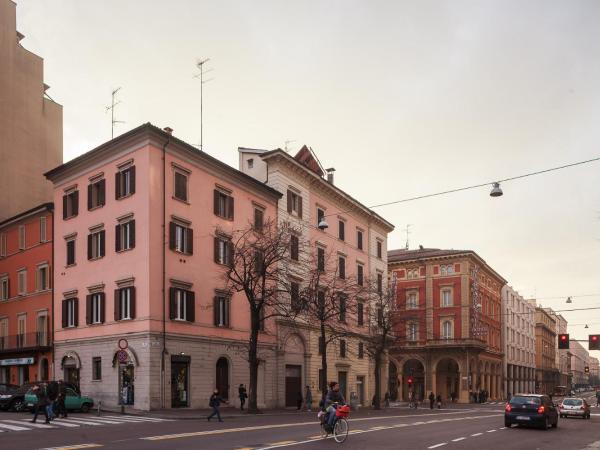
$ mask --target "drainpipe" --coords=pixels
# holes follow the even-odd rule
[[[172,129],[167,127],[165,130],[169,135],[165,143],[162,148],[163,170],[162,173],[162,232],[163,236],[162,245],[162,295],[163,299],[162,312],[162,323],[163,327],[162,336],[161,367],[161,408],[165,409],[166,397],[166,390],[165,367],[166,363],[165,359],[166,353],[166,317],[165,313],[166,303],[166,247],[167,243],[166,236],[166,149],[170,142],[171,138]]]
[[[52,265],[51,272],[50,276],[52,281],[51,284],[51,311],[49,315],[50,325],[50,333],[52,341],[51,352],[52,350],[52,377],[56,380],[55,365],[54,361],[55,357],[54,328],[54,315],[55,317],[54,308],[54,275],[56,266],[55,265],[55,255],[54,250],[55,240],[54,217],[55,212],[54,210],[54,206],[51,207],[52,212],[51,217],[52,234],[51,253],[51,257]]]

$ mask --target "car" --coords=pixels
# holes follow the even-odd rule
[[[94,406],[94,402],[92,398],[87,396],[82,395],[71,386],[67,385],[65,388],[66,392],[65,403],[65,408],[68,410],[79,410],[85,413],[89,411]],[[27,391],[25,398],[25,404],[28,409],[33,410],[37,402],[37,397],[34,391],[31,389]]]
[[[560,417],[567,417],[572,416],[581,417],[584,419],[591,419],[590,406],[584,399],[580,398],[575,398],[565,398],[559,406],[559,411]]]
[[[547,430],[551,426],[555,429],[558,425],[559,415],[556,407],[548,395],[534,394],[517,394],[512,397],[505,407],[505,427],[510,428],[513,424],[522,425],[537,426]]]
[[[28,383],[22,386],[10,384],[0,384],[0,409],[11,410],[17,412],[23,411],[25,406],[24,399],[25,394],[33,385]]]

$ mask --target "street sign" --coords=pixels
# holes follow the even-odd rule
[[[124,350],[120,350],[118,351],[117,352],[117,359],[120,364],[126,364],[128,361],[129,357],[128,353]]]
[[[126,350],[128,347],[128,341],[124,338],[120,338],[118,342],[118,347],[122,350]]]

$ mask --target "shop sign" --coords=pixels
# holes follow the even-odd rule
[[[0,366],[25,365],[35,364],[34,363],[34,359],[33,357],[29,357],[27,358],[16,358],[0,360]]]

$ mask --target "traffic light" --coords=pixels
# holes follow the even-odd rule
[[[589,371],[589,366],[585,366],[584,369],[585,373],[589,373],[590,369]]]
[[[589,350],[600,350],[600,335],[589,335]]]
[[[558,349],[569,349],[570,343],[570,341],[569,334],[559,334],[558,345]]]
[[[408,377],[408,380],[407,381],[409,386],[412,386],[413,382],[413,378],[412,377]]]

